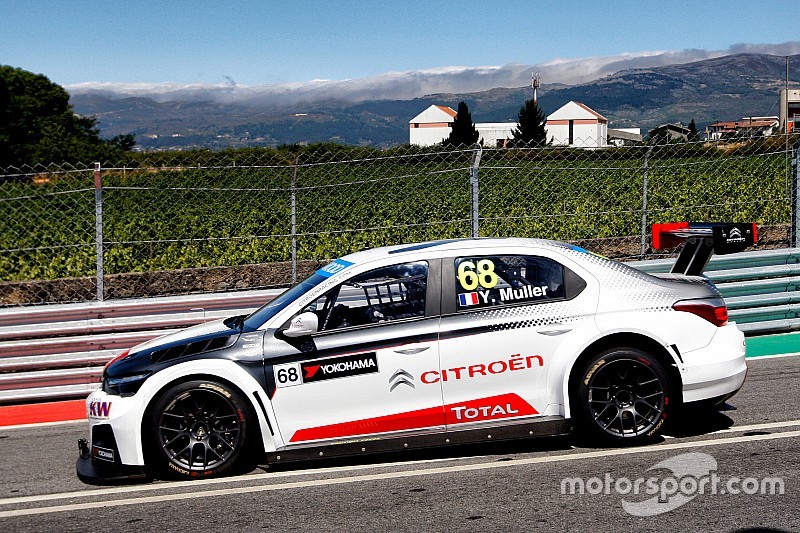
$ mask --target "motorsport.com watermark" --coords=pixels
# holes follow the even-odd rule
[[[748,477],[742,478],[734,476],[723,478],[717,474],[717,461],[710,455],[703,453],[686,453],[662,461],[646,470],[670,470],[672,475],[641,477],[634,479],[623,477],[615,478],[608,472],[602,477],[592,477],[587,479],[576,477],[561,479],[561,495],[618,495],[626,497],[622,499],[622,506],[627,513],[636,516],[653,516],[671,511],[687,503],[699,495],[784,495],[785,485],[783,478],[777,477],[766,477],[759,479]],[[640,499],[643,495],[651,498]]]

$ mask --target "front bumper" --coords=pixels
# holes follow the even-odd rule
[[[82,482],[95,485],[112,484],[123,482],[138,482],[151,481],[150,477],[143,466],[122,465],[118,463],[92,457],[88,444],[85,439],[80,439],[78,443],[79,451],[79,456],[76,463],[76,472],[78,477]]]
[[[88,438],[79,440],[79,457],[76,464],[76,472],[79,479],[87,484],[100,484],[149,480],[141,453],[138,429],[140,425],[140,401],[135,397],[122,397],[105,393],[98,389],[87,398],[86,403],[89,427]]]
[[[100,458],[112,449],[101,448],[98,458],[98,448],[94,446],[94,450],[90,450],[88,442],[84,439],[78,440],[79,456],[76,463],[76,472],[78,477],[82,482],[95,485],[112,484],[123,482],[140,482],[152,480],[143,466],[119,464],[118,454],[111,454],[114,460]]]

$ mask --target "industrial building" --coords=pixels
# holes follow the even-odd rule
[[[601,115],[585,105],[575,101],[571,101],[566,104],[548,116],[546,126],[548,139],[555,145],[563,145],[590,148],[604,147],[608,145],[608,120]]]
[[[546,127],[548,140],[554,144],[593,148],[608,146],[608,120],[585,105],[572,100],[547,117]],[[420,146],[430,146],[441,142],[449,136],[456,113],[451,107],[437,105],[432,105],[409,121],[409,144]],[[505,146],[508,140],[513,138],[513,132],[517,127],[517,123],[474,123],[480,137],[479,141],[485,146]]]
[[[780,92],[780,126],[783,131],[790,133],[800,131],[800,89],[782,89]]]
[[[418,146],[430,146],[441,142],[449,136],[455,118],[457,113],[451,108],[446,106],[432,105],[425,110],[410,121],[410,144]]]

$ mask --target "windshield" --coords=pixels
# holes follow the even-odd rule
[[[266,304],[249,315],[244,320],[244,330],[255,330],[301,296],[309,291],[328,278],[315,272],[315,274],[303,281],[287,290]]]

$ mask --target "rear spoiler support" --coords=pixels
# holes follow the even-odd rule
[[[739,252],[754,244],[757,240],[757,223],[704,223],[674,222],[652,225],[653,247],[657,250],[675,247],[686,241],[670,273],[691,276],[702,276],[708,262],[713,254],[721,255]]]

